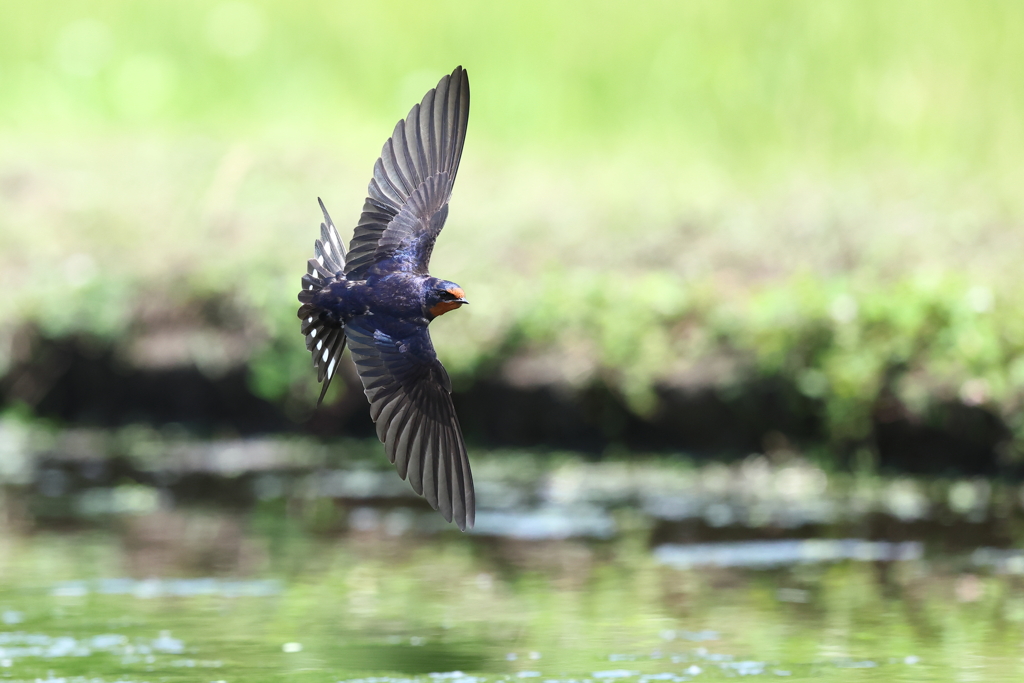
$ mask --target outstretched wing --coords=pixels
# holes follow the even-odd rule
[[[394,258],[396,268],[425,274],[434,243],[447,215],[447,206],[461,156],[467,127],[470,101],[468,76],[461,66],[447,75],[414,106],[407,117],[398,123],[391,138],[386,142],[376,163],[361,217],[351,242],[346,269],[348,279],[364,279],[372,267],[384,259]]]
[[[350,350],[370,405],[378,436],[385,445],[386,453],[402,478],[407,478],[417,494],[421,495],[449,521],[454,521],[462,531],[473,526],[475,517],[475,494],[467,452],[450,395],[451,387],[447,373],[437,359],[426,327],[408,323],[396,324],[390,334],[381,328],[378,316],[367,315],[353,318],[346,327]]]
[[[334,376],[337,365],[346,345],[345,329],[342,324],[330,318],[327,312],[313,304],[314,294],[343,273],[346,259],[346,253],[336,229],[322,201],[318,200],[324,216],[324,221],[321,225],[321,238],[315,241],[315,259],[310,259],[307,264],[307,273],[302,279],[302,289],[298,296],[301,305],[297,314],[301,321],[301,330],[305,337],[307,350],[312,353],[314,365],[318,372],[318,381],[322,382],[323,386],[317,405],[321,403]]]

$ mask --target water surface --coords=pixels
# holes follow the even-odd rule
[[[267,466],[256,472],[208,473],[208,495],[181,496],[173,480],[81,478],[83,464],[51,459],[42,464],[32,482],[5,487],[0,544],[0,679],[15,681],[319,681],[488,683],[515,680],[642,683],[736,678],[853,681],[1015,681],[1024,678],[1024,556],[1019,549],[1023,500],[1014,484],[830,475],[801,460],[778,463],[756,456],[730,466],[698,466],[666,460],[588,464],[572,458],[498,454],[478,459],[482,508],[475,533],[462,534],[447,527],[382,469],[337,464],[317,470]]]

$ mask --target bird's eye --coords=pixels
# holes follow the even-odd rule
[[[447,290],[438,290],[438,294],[441,299],[451,300],[455,298],[453,294]]]

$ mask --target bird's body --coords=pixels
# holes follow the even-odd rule
[[[459,67],[430,91],[396,127],[375,166],[362,215],[347,253],[325,208],[315,259],[310,259],[299,297],[303,333],[324,387],[320,399],[325,394],[346,344],[351,350],[382,443],[401,476],[436,509],[462,529],[473,526],[475,511],[474,489],[466,449],[452,402],[450,381],[433,348],[427,328],[433,319],[467,303],[462,289],[455,283],[430,276],[427,269],[434,243],[448,215],[448,200],[461,155],[468,120],[469,88],[466,72]]]
[[[439,289],[441,285],[454,286],[454,283],[448,283],[432,277],[402,272],[393,272],[380,276],[372,276],[364,280],[350,281],[344,278],[338,278],[316,293],[312,303],[330,313],[333,318],[344,324],[356,316],[371,312],[382,320],[387,317],[392,317],[402,322],[410,322],[425,326],[433,319],[447,311],[443,305],[439,308],[428,299],[427,293]]]

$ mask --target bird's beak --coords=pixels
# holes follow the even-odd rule
[[[464,298],[454,299],[453,303],[456,303],[468,305],[470,303]]]

